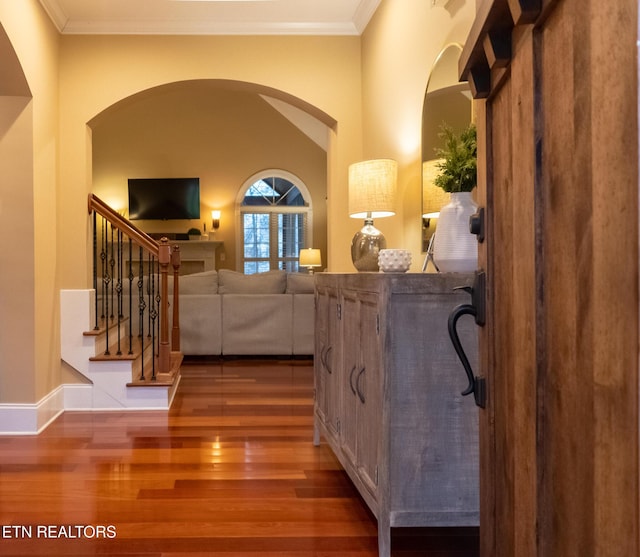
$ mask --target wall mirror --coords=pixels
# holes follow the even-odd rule
[[[422,147],[421,151],[422,169],[422,251],[426,252],[437,225],[437,218],[440,208],[448,202],[448,194],[433,184],[433,178],[438,174],[436,149],[443,146],[439,136],[442,124],[446,122],[457,134],[468,126],[472,118],[472,98],[467,82],[460,82],[458,78],[458,61],[463,47],[456,43],[451,43],[443,48],[435,60],[429,76],[423,105],[422,122]]]

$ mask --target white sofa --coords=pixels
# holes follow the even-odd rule
[[[218,271],[209,271],[180,277],[180,307],[181,349],[184,355],[312,355],[314,351],[314,284],[313,275],[275,271],[251,275],[245,275],[229,270],[222,269]]]

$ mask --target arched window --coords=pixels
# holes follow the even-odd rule
[[[258,173],[245,182],[237,198],[238,212],[240,217],[239,260],[246,275],[271,270],[280,269],[292,272],[298,271],[298,259],[300,249],[311,246],[310,223],[312,212],[309,192],[301,180],[288,172],[277,170],[269,170]]]

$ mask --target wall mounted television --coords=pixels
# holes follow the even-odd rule
[[[199,178],[130,178],[128,182],[129,216],[130,220],[155,220],[200,219],[200,191]]]

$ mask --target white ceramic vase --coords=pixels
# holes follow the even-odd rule
[[[434,241],[434,260],[440,272],[473,272],[477,267],[477,237],[469,232],[469,217],[477,212],[477,205],[474,201],[470,192],[459,192],[451,193],[450,202],[441,209]]]

